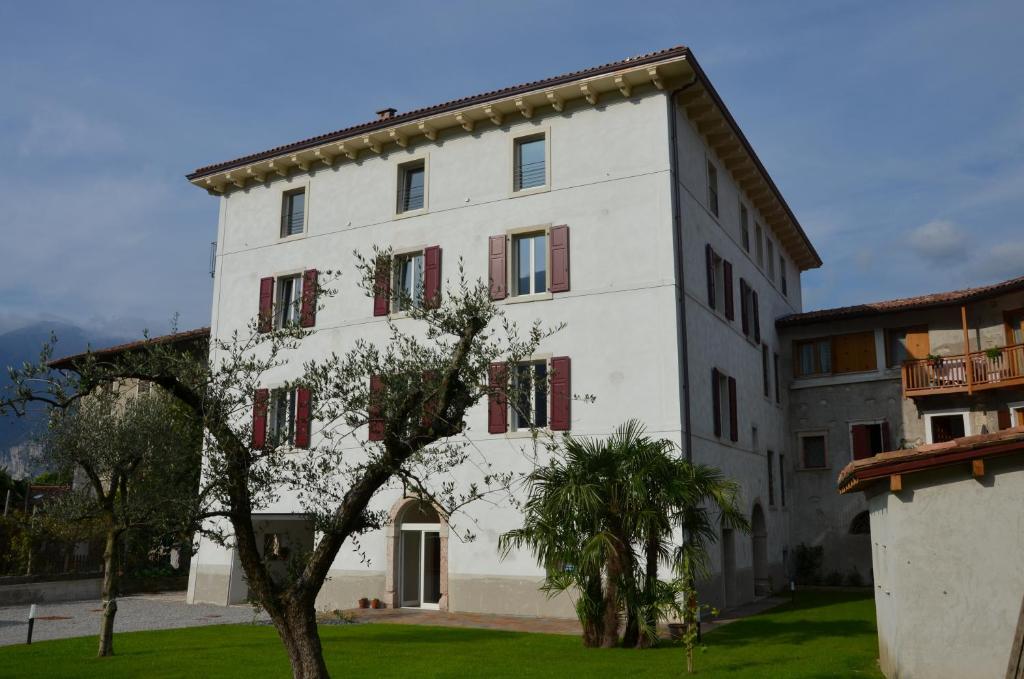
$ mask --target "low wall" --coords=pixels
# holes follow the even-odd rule
[[[88,577],[76,576],[52,577],[34,576],[20,576],[22,577],[0,578],[0,607],[37,603],[48,603],[94,599],[101,598],[102,578],[97,576]],[[124,578],[121,583],[121,594],[185,590],[187,586],[187,575],[156,578]]]

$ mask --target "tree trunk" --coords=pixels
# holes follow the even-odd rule
[[[585,647],[594,648],[601,646],[603,638],[603,617],[601,612],[603,603],[602,584],[600,576],[589,576],[586,581],[586,591],[580,594],[585,600],[586,606],[582,608],[584,601],[579,601],[577,610],[581,623],[583,635],[583,643]]]
[[[284,602],[279,613],[271,616],[288,654],[294,679],[329,679],[329,674],[323,656],[315,615],[314,605],[308,605],[301,601],[292,599]]]
[[[102,589],[102,613],[98,652],[98,657],[112,656],[114,652],[113,645],[113,636],[114,622],[117,610],[118,582],[118,532],[112,528],[108,528],[104,553],[104,573]]]
[[[604,588],[604,603],[602,615],[603,621],[603,636],[601,644],[602,648],[613,648],[619,644],[619,597],[620,583],[623,572],[622,556],[618,549],[613,548],[608,553],[606,580]]]
[[[622,646],[625,648],[641,647],[641,640],[643,637],[640,632],[639,619],[636,608],[632,606],[627,610],[627,619],[625,628],[622,639]]]
[[[656,535],[647,541],[646,550],[646,561],[644,591],[645,595],[644,602],[647,606],[646,611],[648,629],[652,630],[653,638],[645,634],[640,634],[636,641],[636,648],[647,648],[653,645],[657,639],[657,617],[654,606],[658,581],[658,563],[660,548],[660,539]]]

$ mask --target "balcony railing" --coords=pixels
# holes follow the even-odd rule
[[[1001,348],[974,352],[964,355],[957,355],[907,361],[902,365],[902,378],[904,394],[908,396],[920,396],[930,394],[966,392],[1004,387],[1024,385],[1024,343]]]

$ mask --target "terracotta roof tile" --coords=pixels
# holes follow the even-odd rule
[[[175,343],[210,337],[210,327],[202,327],[196,329],[169,334],[161,336],[148,338],[101,349],[91,349],[85,352],[52,360],[47,365],[52,368],[59,369],[72,368],[77,361],[89,355],[97,357],[108,356],[140,348],[147,345]]]

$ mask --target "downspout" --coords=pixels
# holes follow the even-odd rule
[[[681,202],[679,185],[677,123],[675,102],[678,95],[695,84],[698,79],[694,72],[693,80],[667,94],[667,109],[670,139],[669,151],[671,191],[672,223],[672,237],[675,262],[676,296],[676,322],[680,399],[680,416],[684,429],[684,451],[686,460],[692,462],[693,456],[692,446],[687,327],[686,315]]]

